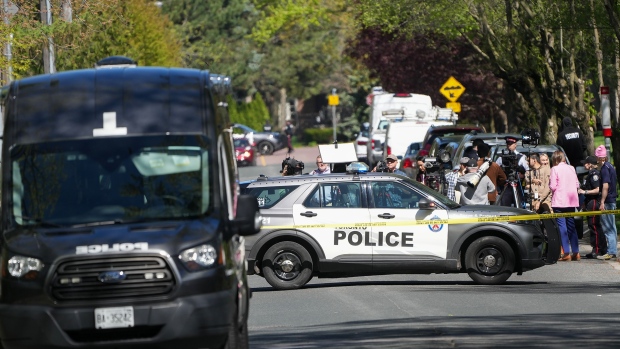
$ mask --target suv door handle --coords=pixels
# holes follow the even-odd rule
[[[301,216],[310,217],[318,216],[317,215],[317,213],[314,213],[310,211],[306,211],[308,212],[304,212],[300,213]]]
[[[379,214],[378,216],[379,218],[390,219],[395,218],[395,215],[389,214],[390,213],[385,213],[383,214]]]

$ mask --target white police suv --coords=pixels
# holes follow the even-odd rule
[[[386,274],[468,273],[475,282],[482,284],[502,284],[515,272],[519,274],[555,262],[559,254],[558,232],[549,220],[541,221],[534,216],[529,220],[523,215],[534,215],[528,211],[514,208],[494,206],[461,206],[433,190],[402,176],[384,173],[363,173],[363,168],[346,173],[315,176],[305,175],[271,178],[261,176],[256,180],[242,183],[243,192],[257,198],[263,221],[263,227],[259,234],[245,238],[249,273],[262,275],[276,289],[296,289],[302,287],[313,277],[339,277]]]

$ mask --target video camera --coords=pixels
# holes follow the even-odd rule
[[[293,158],[287,157],[282,162],[282,168],[280,172],[281,172],[283,176],[301,175],[304,168],[304,163],[301,161],[297,160]]]
[[[389,172],[389,169],[385,160],[380,160],[377,164],[375,170],[377,172]]]
[[[530,128],[526,128],[521,132],[522,140],[522,144],[523,146],[527,146],[536,147],[539,143],[540,139],[540,135],[539,131]]]

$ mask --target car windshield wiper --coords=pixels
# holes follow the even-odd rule
[[[43,227],[58,228],[64,226],[54,223],[49,222],[38,218],[35,218],[27,216],[15,216],[16,219],[20,218],[23,220],[28,221],[37,225]]]

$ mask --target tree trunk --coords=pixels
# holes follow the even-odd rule
[[[44,73],[55,73],[55,62],[54,43],[52,37],[47,37],[43,45],[43,59]],[[52,16],[51,9],[50,0],[40,0],[41,22],[48,26],[52,24]]]
[[[278,127],[282,128],[285,124],[287,119],[288,113],[287,92],[286,88],[281,88],[280,91],[280,106],[279,110]]]

